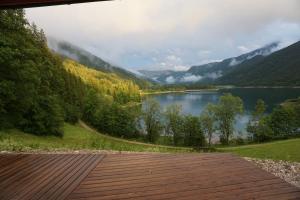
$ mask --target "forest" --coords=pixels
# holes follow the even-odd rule
[[[113,133],[120,136],[126,133],[133,134],[132,124],[134,123],[131,111],[140,100],[139,87],[131,81],[122,79],[118,75],[111,73],[106,73],[86,68],[74,61],[68,60],[52,52],[47,46],[47,40],[43,31],[34,24],[29,24],[25,17],[25,10],[0,10],[0,67],[0,126],[2,129],[7,128],[17,128],[27,132],[39,135],[50,135],[63,136],[63,128],[64,122],[76,123],[79,119],[83,119],[103,131],[109,133]]]

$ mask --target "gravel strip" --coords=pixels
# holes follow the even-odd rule
[[[300,188],[300,163],[298,162],[291,162],[279,160],[280,161],[275,160],[265,159],[266,160],[245,157],[247,158],[244,158],[249,161],[254,163],[261,168],[269,172],[291,184],[299,188]]]

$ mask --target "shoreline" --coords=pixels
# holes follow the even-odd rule
[[[146,95],[161,94],[177,93],[195,92],[215,92],[220,90],[220,88],[216,88],[214,89],[195,89],[181,90],[167,91],[163,91],[147,92],[141,92],[141,95]]]
[[[231,89],[237,88],[248,89],[300,89],[300,86],[232,86],[227,88],[225,87],[223,88],[221,85],[219,89]]]
[[[141,91],[140,93],[142,96],[145,95],[164,94],[178,93],[193,92],[215,92],[224,89],[300,89],[300,86],[217,86],[217,88],[209,89],[191,89],[181,90],[177,90],[171,91],[173,90],[165,91],[161,91],[145,92]]]
[[[162,94],[177,93],[183,93],[186,91],[184,90],[178,90],[176,91],[161,91],[147,92],[142,92],[139,94],[144,95],[149,95],[158,94]]]

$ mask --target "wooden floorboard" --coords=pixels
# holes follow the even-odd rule
[[[259,168],[251,163],[231,154],[216,154],[108,154],[104,155],[98,154],[0,154],[0,199],[6,200],[10,199],[35,200],[44,199],[51,200],[76,199],[80,200],[87,199],[95,200],[128,199],[141,200],[148,199],[152,200],[169,199],[189,200],[202,199],[300,199],[300,190],[293,186]]]
[[[104,155],[95,155],[91,154],[79,155],[41,154],[34,154],[25,156],[22,162],[15,162],[16,165],[10,164],[13,168],[6,173],[2,170],[4,175],[0,177],[0,200],[13,199],[23,199],[21,200],[30,199],[65,199],[80,183],[97,164],[103,159]]]

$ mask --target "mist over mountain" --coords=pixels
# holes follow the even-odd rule
[[[147,70],[138,70],[138,72],[144,75],[144,76],[149,78],[150,79],[151,79],[156,82],[160,82],[160,80],[157,80],[162,76],[168,76],[172,75],[175,71],[171,70],[159,70],[155,71]]]
[[[227,84],[241,86],[300,86],[300,41],[299,41],[287,47],[273,53],[268,56],[264,57],[258,55],[240,64],[233,70],[229,73],[220,78],[215,82],[218,84]]]
[[[134,73],[119,67],[117,67],[107,62],[102,59],[83,49],[75,45],[65,41],[61,41],[57,39],[49,37],[47,41],[50,49],[64,57],[66,57],[74,60],[80,63],[81,64],[94,69],[107,73],[114,73],[121,77],[122,78],[129,80],[131,80],[137,84],[142,88],[150,87],[151,83],[145,78],[145,79],[140,76],[139,76]]]
[[[153,78],[157,81],[164,84],[196,83],[194,82],[209,84],[214,83],[218,79],[224,76],[232,71],[237,68],[243,63],[250,60],[258,60],[263,58],[269,55],[278,50],[280,46],[280,42],[274,42],[263,47],[236,57],[229,58],[219,62],[215,62],[201,65],[197,66],[192,66],[189,70],[185,71],[166,71],[162,71],[160,74],[159,71],[152,72],[150,71],[141,70],[139,71],[149,78]]]

